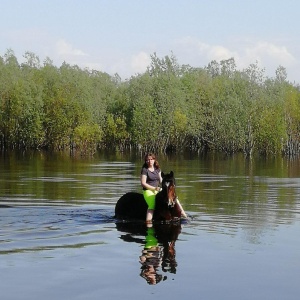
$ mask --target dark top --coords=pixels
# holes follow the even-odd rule
[[[147,168],[143,167],[141,171],[141,175],[146,175],[147,177],[146,179],[146,183],[154,187],[155,187],[159,186],[160,180],[159,173],[162,171],[159,169],[154,169],[154,171],[152,172]],[[143,190],[146,190],[146,188],[143,188]]]

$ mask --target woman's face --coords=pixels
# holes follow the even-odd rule
[[[149,166],[153,166],[155,161],[153,157],[152,156],[148,156],[146,160],[147,165]]]

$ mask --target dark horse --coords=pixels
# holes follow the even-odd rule
[[[173,171],[169,172],[171,173],[165,174],[162,171],[162,188],[160,192],[156,196],[156,203],[153,218],[156,221],[163,221],[180,220],[181,214],[181,210],[177,202],[177,198],[175,188],[175,180]],[[121,197],[118,201],[115,207],[115,217],[119,219],[145,220],[146,216],[147,208],[147,204],[142,194],[134,192],[128,192]]]

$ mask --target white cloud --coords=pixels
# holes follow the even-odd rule
[[[214,60],[219,61],[228,59],[234,57],[236,60],[239,56],[238,53],[230,50],[223,46],[212,46],[207,53],[207,55],[206,55],[209,60],[208,62],[212,60]]]
[[[268,42],[259,42],[245,49],[245,57],[249,60],[257,59],[262,61],[267,60],[273,60],[283,65],[290,65],[294,63],[296,61],[292,54],[288,52],[287,48],[284,46],[278,46]]]
[[[179,53],[179,56],[185,60],[190,60],[189,64],[196,67],[202,67],[203,65],[207,65],[210,61],[214,60],[219,61],[228,59],[232,57],[239,58],[239,55],[237,51],[233,51],[225,46],[219,45],[212,45],[203,42],[196,38],[190,37],[186,37],[182,39],[175,42],[175,48],[178,49],[174,51],[176,57],[176,53]]]
[[[56,43],[55,49],[57,54],[60,56],[65,57],[72,56],[70,57],[79,56],[87,56],[87,54],[82,51],[82,50],[74,48],[70,43],[68,43],[63,39],[59,39]]]
[[[151,62],[150,55],[145,52],[142,51],[136,55],[132,56],[130,66],[134,74],[135,73],[141,73],[145,72],[147,68],[150,64]]]
[[[111,75],[118,73],[122,79],[127,79],[135,75],[140,74],[145,72],[151,61],[150,57],[151,56],[144,51],[138,53],[130,56],[130,55],[121,54],[118,56],[113,56],[106,60],[102,65],[103,69],[101,71],[107,72]]]
[[[258,62],[259,66],[266,69],[267,73],[271,74],[271,76],[274,76],[274,72],[279,65],[281,65],[286,68],[294,66],[297,62],[294,56],[293,56],[285,45],[280,45],[266,41],[260,41],[248,39],[239,40],[232,43],[229,46],[225,45],[214,45],[205,43],[198,39],[193,37],[187,37],[176,41],[174,53],[178,53],[179,62],[183,64],[190,64],[191,66],[200,67],[206,66],[210,61],[214,60],[219,61],[231,58],[232,56],[234,58],[238,68],[242,69],[248,67],[250,64]]]

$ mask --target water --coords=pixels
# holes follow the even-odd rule
[[[205,157],[186,155],[158,158],[164,172],[174,171],[177,182],[177,193],[191,220],[179,226],[158,225],[153,229],[148,229],[141,223],[119,222],[114,219],[114,204],[124,192],[140,190],[139,175],[142,160],[140,156],[126,154],[110,155],[100,154],[92,158],[73,158],[63,155],[52,155],[39,153],[2,155],[0,159],[0,281],[1,299],[7,300],[30,299],[122,299],[162,297],[166,299],[196,298],[201,299],[298,299],[300,288],[298,281],[300,273],[300,210],[299,199],[300,187],[299,160],[287,160],[279,158],[245,160],[242,156],[227,157],[212,155]]]

